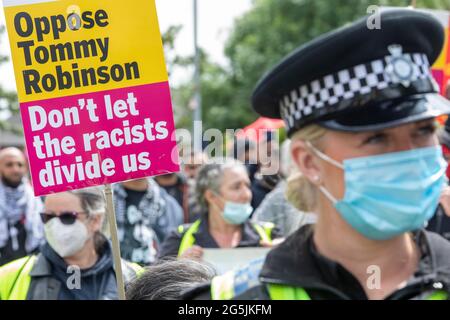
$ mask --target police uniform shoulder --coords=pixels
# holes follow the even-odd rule
[[[209,283],[207,284],[201,284],[182,292],[181,297],[182,300],[211,300],[211,287]]]
[[[183,294],[183,299],[188,300],[229,300],[233,299],[240,300],[240,299],[251,300],[255,299],[259,300],[268,298],[264,286],[259,280],[259,275],[265,259],[258,259],[253,261],[252,261],[246,265],[217,276],[213,278],[210,284],[203,284],[195,287],[187,291]]]
[[[450,242],[438,234],[430,231],[424,230],[423,234],[426,240],[427,244],[435,259],[435,264],[438,269],[443,269],[450,270],[450,255],[447,254],[450,250]]]

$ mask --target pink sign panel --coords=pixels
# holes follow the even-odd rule
[[[26,143],[29,154],[34,189],[36,195],[40,195],[128,180],[178,171],[179,170],[169,86],[167,82],[157,83],[30,102],[20,104],[26,139]]]

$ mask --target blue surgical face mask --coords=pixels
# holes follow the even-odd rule
[[[253,210],[252,206],[248,203],[238,203],[227,201],[226,200],[223,213],[223,217],[228,223],[236,225],[239,225],[243,223],[248,220]]]
[[[343,165],[319,151],[309,144],[310,146],[320,158],[344,170],[345,180],[345,194],[343,199],[338,200],[327,190],[323,186],[319,187],[324,194],[334,205],[337,210],[352,227],[369,239],[378,240],[386,240],[406,232],[422,228],[433,215],[439,203],[439,199],[443,188],[447,182],[446,173],[447,164],[443,157],[442,150],[439,146],[436,146],[378,155],[344,160]]]
[[[239,225],[243,223],[248,220],[253,210],[253,209],[250,203],[238,203],[227,201],[220,195],[216,194],[218,197],[222,198],[225,204],[222,216],[223,216],[224,220],[230,224]]]

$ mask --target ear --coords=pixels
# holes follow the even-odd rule
[[[206,201],[208,204],[213,203],[214,203],[218,200],[215,200],[218,198],[216,194],[210,190],[206,190],[204,194],[204,197]]]
[[[101,231],[103,223],[103,218],[105,217],[101,214],[94,214],[96,215],[91,215],[90,220],[90,225],[91,229],[94,233],[97,231]]]
[[[292,160],[295,164],[299,171],[306,177],[315,185],[319,185],[322,180],[320,162],[307,145],[304,141],[300,140],[293,140],[291,143],[291,152]]]

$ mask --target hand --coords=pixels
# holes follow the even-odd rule
[[[447,188],[446,186],[441,194],[440,201],[440,203],[443,208],[446,215],[450,217],[450,188],[448,185]]]
[[[180,258],[196,260],[201,261],[203,256],[203,248],[199,246],[195,245],[186,250],[181,254]]]
[[[278,245],[284,241],[286,239],[284,238],[276,238],[269,242],[262,240],[261,239],[260,244],[262,247],[266,247],[269,248],[274,247]]]

